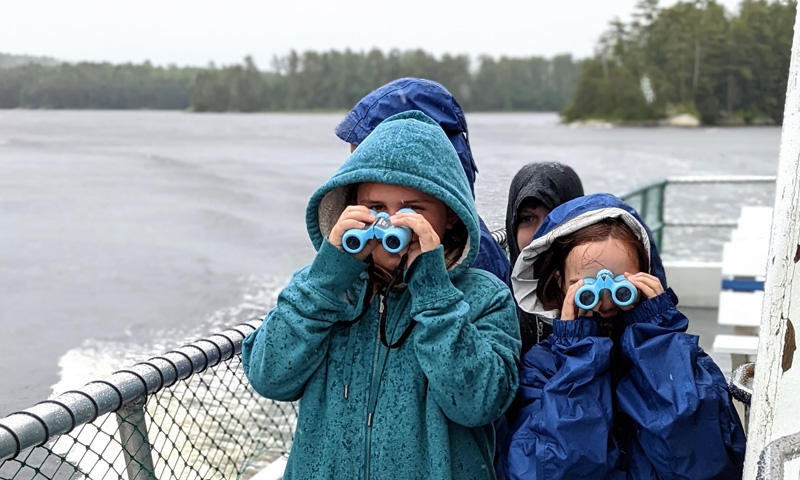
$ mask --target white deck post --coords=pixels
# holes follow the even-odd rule
[[[797,338],[796,334],[800,327],[800,31],[798,23],[800,15],[800,9],[796,19],[781,141],[776,193],[761,322],[749,427],[744,480],[756,480],[759,458],[766,446],[771,445],[771,452],[777,446],[786,445],[787,437],[800,433],[800,355],[796,350]],[[785,472],[782,478],[793,479],[800,478],[800,458],[784,463]]]

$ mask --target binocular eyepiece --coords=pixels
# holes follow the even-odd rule
[[[405,249],[411,239],[411,232],[410,228],[403,226],[394,226],[389,219],[390,215],[385,212],[378,213],[372,210],[369,211],[377,218],[371,225],[363,229],[350,229],[345,232],[342,239],[343,249],[349,253],[354,254],[360,252],[368,241],[374,238],[382,240],[382,245],[387,252],[393,253],[397,253]],[[408,212],[415,213],[412,209],[404,208],[397,212]]]
[[[590,310],[596,306],[602,296],[602,291],[606,289],[610,292],[613,300],[617,305],[622,307],[630,305],[636,301],[638,294],[637,288],[622,275],[614,276],[611,271],[604,269],[598,272],[596,278],[588,278],[584,279],[584,285],[579,288],[575,295],[575,304],[580,308],[586,310]]]

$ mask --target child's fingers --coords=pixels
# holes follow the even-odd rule
[[[664,292],[663,286],[658,278],[644,272],[640,272],[635,274],[630,274],[626,272],[625,275],[627,280],[631,282],[642,294],[647,299],[653,298]]]
[[[409,228],[414,233],[419,244],[421,253],[434,250],[441,244],[441,240],[438,235],[425,217],[419,214],[407,212],[402,212],[390,218],[394,226],[404,226]]]
[[[363,229],[370,225],[376,218],[367,207],[360,205],[351,205],[344,210],[329,234],[328,241],[337,247],[342,248],[342,238],[347,230],[354,229]],[[370,244],[368,243],[365,248]]]
[[[581,313],[581,311],[575,303],[575,296],[579,288],[585,283],[582,279],[569,287],[566,293],[566,297],[565,297],[561,312],[561,320],[576,320]]]

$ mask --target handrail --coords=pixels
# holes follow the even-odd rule
[[[653,234],[656,245],[663,250],[663,232],[666,227],[734,227],[738,224],[736,219],[728,219],[720,221],[686,221],[668,220],[664,218],[666,191],[670,185],[691,184],[702,184],[775,183],[777,176],[733,175],[720,175],[718,176],[681,176],[669,177],[653,181],[631,190],[625,191],[617,196],[635,208]],[[504,227],[491,232],[492,236],[503,248],[507,248],[507,233]],[[649,208],[654,203],[657,208],[653,209]]]
[[[103,415],[137,405],[141,406],[146,397],[231,358],[241,352],[242,340],[260,325],[261,320],[253,320],[237,326],[137,364],[130,368],[114,372],[108,380],[93,381],[78,389],[66,392],[21,411],[15,412],[0,420],[0,462],[13,458],[29,448],[43,445],[53,438],[70,432],[78,426],[91,422]],[[136,449],[135,454],[141,455]],[[130,423],[130,417],[125,420]]]
[[[755,363],[746,363],[736,368],[732,374],[729,384],[731,395],[745,405],[750,407],[753,391],[751,386],[755,373]]]
[[[758,460],[756,480],[784,480],[784,468],[786,464],[800,456],[800,431],[774,440],[765,446],[760,455]]]

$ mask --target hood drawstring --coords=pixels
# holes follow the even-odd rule
[[[373,371],[373,375],[377,375],[377,380],[374,376],[369,391],[367,410],[368,415],[367,420],[368,427],[372,426],[378,399],[380,388],[382,384],[387,362],[391,349],[397,348],[403,344],[410,334],[417,322],[412,318],[396,343],[390,344],[387,338],[387,319],[388,315],[387,298],[391,290],[403,276],[407,258],[407,254],[402,257],[400,264],[393,273],[392,279],[383,291],[381,295],[379,334],[380,341],[386,349],[382,349],[377,357],[377,364]],[[395,319],[397,323],[397,313],[404,311],[411,295],[407,290],[402,293],[402,297],[396,305]],[[390,335],[393,337],[397,326],[396,322]]]
[[[380,316],[379,331],[381,343],[388,349],[392,349],[397,348],[403,344],[410,335],[412,330],[416,324],[416,320],[410,319],[409,324],[396,343],[390,344],[386,335],[386,326],[388,314],[387,301],[388,293],[397,283],[403,276],[408,255],[406,252],[401,259],[400,264],[395,268],[390,281],[386,286],[381,297]]]
[[[374,277],[372,271],[374,264],[372,255],[367,256],[368,270],[368,280],[364,294],[362,298],[362,306],[361,311],[353,320],[347,321],[339,321],[338,323],[350,328],[363,318],[369,309],[371,297],[372,297],[374,285]],[[351,356],[350,362],[345,362],[344,366],[343,377],[344,390],[343,395],[346,400],[349,396],[349,386],[352,376],[352,367],[355,360],[355,341],[358,335],[350,329],[349,333],[346,352],[350,352]]]
[[[369,264],[368,271],[368,282],[362,300],[362,307],[361,311],[353,320],[336,322],[347,327],[352,326],[363,318],[369,308],[373,287],[374,289],[374,277],[372,271],[374,267],[374,263],[372,255],[367,256],[367,263]]]
[[[388,349],[396,348],[402,345],[409,336],[416,322],[412,320],[396,343],[389,345],[386,333],[386,326],[388,314],[387,301],[388,292],[398,283],[403,276],[408,256],[405,252],[399,264],[392,273],[392,277],[388,284],[383,288],[380,300],[380,316],[379,333],[381,343]],[[369,278],[365,292],[362,298],[362,307],[360,312],[353,320],[337,322],[347,327],[352,327],[365,316],[370,307],[374,286],[374,262],[371,254],[367,260],[369,264]],[[358,334],[350,331],[346,351],[350,352],[352,356],[350,362],[345,362],[343,374],[344,389],[343,394],[346,400],[349,396],[349,386],[352,376],[352,368],[355,361],[355,340]]]

